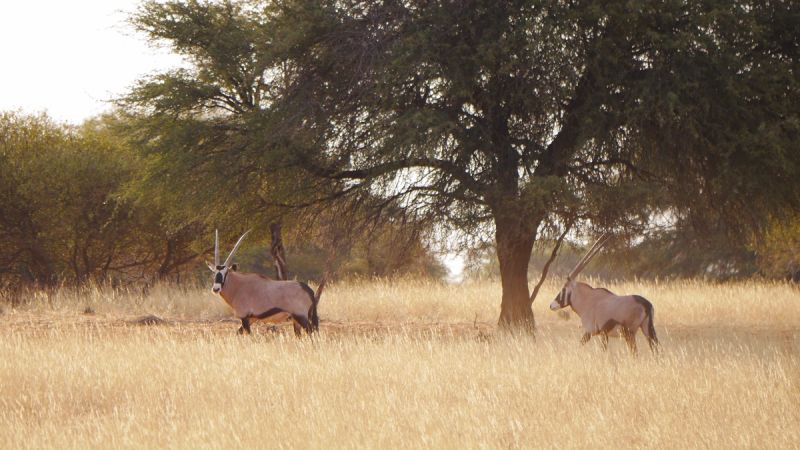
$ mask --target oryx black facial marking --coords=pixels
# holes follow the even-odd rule
[[[568,283],[564,285],[559,293],[551,304],[549,309],[554,310],[564,308],[572,304],[572,289],[571,284],[568,280]]]
[[[219,293],[223,288],[225,284],[230,269],[223,265],[217,265],[213,270],[214,272],[213,277],[214,281],[212,287],[212,291],[215,293]]]

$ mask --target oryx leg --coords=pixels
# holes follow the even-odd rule
[[[293,320],[292,323],[294,330],[296,336],[299,337],[301,336],[302,328],[300,324],[297,321]]]
[[[637,350],[635,338],[635,329],[633,332],[626,327],[621,327],[622,334],[632,354],[635,355],[637,354]]]
[[[609,319],[601,326],[597,333],[600,334],[602,347],[604,351],[608,349],[608,340],[609,334],[613,329],[619,325],[615,320]]]
[[[585,332],[581,338],[580,341],[581,345],[585,345],[591,338],[591,333],[587,332]]]
[[[312,332],[312,327],[310,322],[307,317],[300,315],[294,315],[293,313],[292,318],[296,324],[299,324],[302,328],[306,330],[306,333],[310,335]],[[298,328],[295,328],[295,333],[296,331],[297,336],[301,336]]]
[[[249,317],[242,317],[241,320],[242,324],[238,331],[239,334],[251,334],[250,321]]]
[[[608,332],[604,331],[599,332],[601,339],[601,343],[603,351],[607,351],[608,347]]]

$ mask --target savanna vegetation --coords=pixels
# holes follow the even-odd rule
[[[7,112],[2,118],[0,158],[5,166],[0,200],[0,279],[5,285],[46,287],[108,282],[114,285],[195,279],[216,228],[229,243],[245,229],[254,228],[242,256],[251,269],[269,271],[268,224],[282,223],[296,276],[318,279],[323,271],[378,276],[412,272],[437,277],[444,273],[436,251],[469,250],[472,273],[497,274],[502,284],[500,324],[533,329],[529,271],[537,278],[553,247],[567,240],[556,269],[581,252],[582,239],[602,230],[616,235],[596,273],[614,277],[798,278],[796,210],[800,204],[798,45],[797,3],[724,1],[596,4],[592,2],[332,2],[294,1],[144,1],[129,21],[140,34],[186,58],[184,67],[143,78],[117,101],[115,112],[76,127],[56,124],[46,117]]]
[[[800,26],[800,2],[704,1],[390,0],[150,0],[141,3],[126,24],[148,39],[184,57],[184,67],[144,77],[117,99],[111,112],[75,126],[21,111],[0,112],[0,448],[179,447],[394,448],[638,447],[794,448],[800,440],[800,294]],[[211,292],[204,261],[213,259],[215,229],[224,254],[245,230],[252,229],[235,258],[243,270],[273,275],[271,225],[281,225],[290,278],[328,282],[320,303],[321,333],[297,340],[288,326],[257,324],[253,336],[239,336],[230,308]],[[581,326],[574,315],[546,310],[566,275],[600,233],[613,238],[581,276],[619,293],[639,294],[653,302],[661,352],[631,356],[619,339],[605,352],[594,342],[580,347]],[[447,283],[441,256],[458,251],[467,257],[464,283]]]
[[[579,347],[580,330],[575,317],[565,320],[547,309],[547,302],[534,302],[539,332],[536,339],[496,331],[496,302],[502,286],[489,280],[456,285],[411,279],[332,283],[320,303],[321,333],[313,340],[295,338],[290,327],[257,326],[252,337],[239,336],[225,304],[208,289],[161,285],[144,296],[139,290],[63,289],[50,297],[40,297],[0,316],[0,445],[4,448],[258,447],[297,448],[433,447],[442,448],[620,447],[793,448],[800,438],[800,333],[800,303],[797,289],[783,283],[750,282],[712,283],[693,281],[619,283],[607,286],[617,292],[639,292],[656,305],[656,325],[662,345],[658,356],[644,349],[638,358],[631,358],[621,339],[613,339],[605,354],[595,342]],[[561,286],[548,282],[541,295],[549,301]],[[162,320],[141,320],[154,313]]]
[[[149,285],[159,281],[197,281],[197,268],[213,246],[213,200],[201,210],[189,209],[175,200],[168,190],[156,192],[140,186],[149,172],[148,159],[121,131],[122,119],[112,116],[101,117],[77,126],[56,123],[45,115],[29,115],[18,112],[0,114],[0,162],[5,168],[0,183],[0,286],[40,288],[80,284]],[[411,272],[431,276],[443,276],[444,270],[413,227],[407,230],[396,224],[372,222],[369,227],[351,229],[332,253],[320,247],[320,235],[313,235],[308,227],[299,228],[286,236],[291,247],[292,275],[306,278],[319,276],[326,260],[330,266],[340,267],[339,275],[383,276]],[[267,239],[252,246],[240,259],[254,269],[266,272],[271,270]],[[265,225],[260,234],[269,236]],[[329,212],[325,219],[330,219],[335,213]]]
[[[747,261],[734,259],[771,220],[781,221],[800,204],[798,138],[798,5],[794,2],[700,1],[639,2],[547,1],[289,1],[253,3],[145,2],[130,23],[155,42],[185,56],[191,67],[143,78],[121,102],[133,121],[138,144],[157,157],[150,184],[175,189],[181,201],[199,206],[220,195],[220,185],[233,195],[223,205],[257,214],[275,207],[344,204],[371,217],[390,209],[415,222],[460,231],[467,245],[486,239],[494,246],[502,286],[500,324],[533,329],[528,267],[535,244],[606,229],[633,240],[656,227],[652,241],[688,272],[734,276]]]

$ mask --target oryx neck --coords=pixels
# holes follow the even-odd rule
[[[241,276],[236,272],[232,270],[229,270],[226,275],[224,283],[221,290],[220,289],[220,294],[226,302],[230,304],[229,298],[233,298],[240,286]]]
[[[574,312],[580,316],[585,311],[590,307],[591,298],[588,294],[592,289],[588,284],[577,282],[573,284],[570,300],[570,305]]]

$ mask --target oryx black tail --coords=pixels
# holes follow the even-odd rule
[[[301,282],[300,284],[306,292],[311,300],[311,304],[308,311],[307,316],[308,317],[307,330],[310,333],[319,329],[319,320],[317,312],[317,307],[319,299],[320,288],[319,287],[316,294],[307,284]]]
[[[309,317],[311,322],[312,327],[315,331],[319,331],[319,318],[317,309],[321,294],[324,288],[327,280],[323,278],[318,287],[316,293],[313,294],[312,299],[312,305],[309,313]]]
[[[659,344],[654,325],[654,309],[651,303],[643,297],[637,295],[633,295],[635,300],[644,307],[646,315],[646,324],[643,324],[643,331],[647,339],[651,349],[655,350]]]

